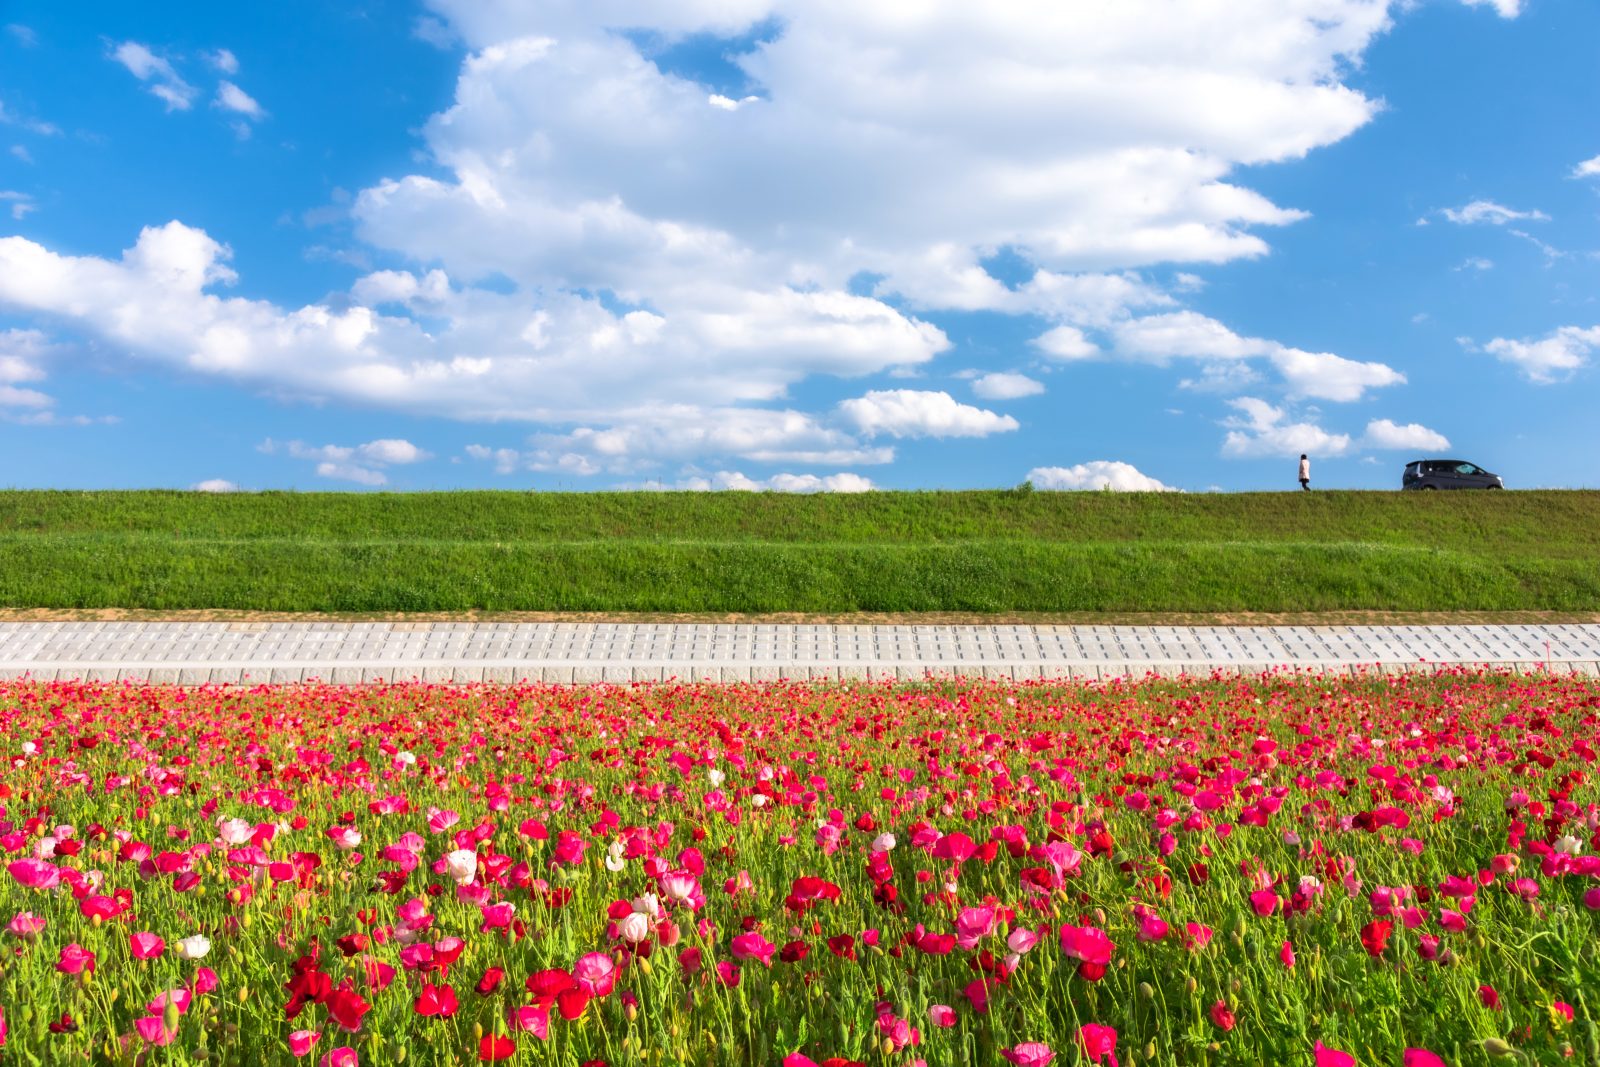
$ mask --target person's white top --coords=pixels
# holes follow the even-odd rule
[[[1299,472],[1298,477],[1301,479],[1309,479],[1309,473],[1310,467],[1308,459],[1302,458],[1299,462]]]

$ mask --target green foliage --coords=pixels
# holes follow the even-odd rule
[[[1222,612],[1523,610],[1600,610],[1600,568],[1595,567],[1600,492],[1406,494],[1353,492],[1199,495],[1018,491],[797,496],[738,493],[541,494],[474,492],[425,494],[0,493],[0,606],[53,608],[218,609],[371,613],[396,611],[859,612]]]

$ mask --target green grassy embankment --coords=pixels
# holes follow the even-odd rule
[[[1600,491],[1469,493],[1338,492],[1204,495],[988,492],[792,496],[738,493],[523,494],[515,493],[209,495],[171,492],[0,492],[0,607],[365,613],[483,611],[838,614],[855,612],[1120,613],[1600,611]]]

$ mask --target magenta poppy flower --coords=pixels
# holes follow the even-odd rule
[[[333,1049],[324,1056],[320,1062],[319,1067],[359,1067],[359,1059],[355,1049],[349,1046],[341,1046]]]
[[[161,1014],[142,1017],[135,1021],[135,1029],[142,1039],[150,1045],[163,1046],[170,1044],[176,1038],[176,1029],[168,1029]]]
[[[1089,1023],[1080,1027],[1079,1038],[1086,1055],[1097,1065],[1101,1064],[1109,1056],[1111,1067],[1119,1067],[1115,1053],[1118,1037],[1116,1029],[1110,1026],[1096,1023]]]
[[[1402,1067],[1448,1067],[1441,1057],[1430,1051],[1419,1048],[1407,1048],[1403,1053]]]
[[[737,958],[743,960],[757,960],[770,969],[773,954],[777,947],[755,931],[734,936],[731,945],[732,954]]]
[[[1047,1067],[1056,1056],[1047,1044],[1038,1042],[1024,1042],[1010,1048],[1003,1048],[999,1051],[1005,1059],[1019,1067]]]
[[[942,1028],[948,1028],[956,1025],[957,1019],[956,1013],[951,1007],[941,1004],[934,1004],[927,1009],[930,1020],[933,1024]]]
[[[1314,1045],[1314,1057],[1315,1067],[1356,1067],[1356,1061],[1354,1056],[1348,1053],[1327,1047],[1319,1039]]]
[[[85,971],[93,972],[95,970],[96,956],[94,952],[85,949],[75,942],[61,948],[55,970],[67,974],[79,974]]]

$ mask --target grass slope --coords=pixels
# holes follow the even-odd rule
[[[340,612],[443,611],[798,612],[911,611],[1017,612],[1590,611],[1600,609],[1600,492],[1425,494],[1346,492],[1205,495],[984,492],[794,496],[738,493],[523,494],[517,493],[209,495],[167,492],[0,492],[0,606],[15,608],[213,609]]]

